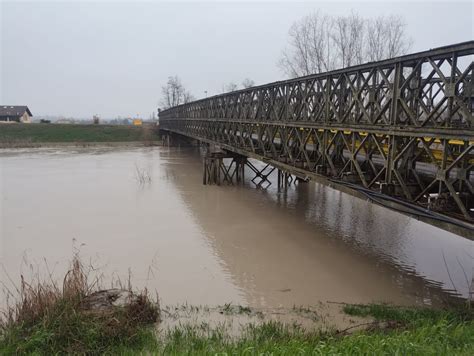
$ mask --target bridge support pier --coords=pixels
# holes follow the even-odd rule
[[[170,132],[171,131],[160,130],[159,132],[159,136],[161,141],[161,145],[165,147],[180,147],[197,146],[199,141],[196,140],[182,135]]]
[[[206,156],[203,160],[203,185],[211,185],[213,184],[220,185],[221,181],[221,177],[220,172],[221,166],[223,163],[222,157]]]
[[[207,146],[207,151],[203,159],[203,185],[218,185],[225,184],[230,185],[239,184],[243,184],[245,179],[245,167],[247,166],[254,175],[250,181],[255,184],[256,187],[265,189],[273,184],[269,177],[277,170],[278,189],[284,188],[285,189],[290,185],[299,182],[306,182],[305,180],[297,177],[284,170],[278,168],[270,164],[266,164],[263,168],[258,167],[248,160],[246,156],[241,155],[222,150],[216,145]]]
[[[247,158],[244,156],[227,153],[213,146],[206,154],[203,159],[203,185],[221,185],[222,182],[230,185],[237,184],[241,184],[244,182],[245,174],[244,168],[247,163]],[[230,163],[226,166],[226,160],[228,163],[230,159]]]
[[[171,144],[171,135],[169,134],[162,134],[161,137],[161,142],[162,146],[169,147]]]
[[[306,182],[306,181],[295,176],[283,170],[279,169],[278,168],[277,178],[278,176],[277,182],[278,180],[278,188],[285,188],[285,189],[290,185],[297,182]]]

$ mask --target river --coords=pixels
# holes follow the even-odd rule
[[[249,171],[244,186],[202,186],[202,164],[197,148],[134,147],[136,148],[53,148],[0,150],[0,280],[6,285],[47,265],[48,273],[55,277],[62,275],[75,251],[86,263],[99,269],[105,285],[118,277],[127,280],[129,274],[134,285],[158,292],[162,305],[185,303],[213,305],[232,303],[260,307],[311,305],[327,301],[356,303],[387,302],[408,305],[438,305],[454,294],[467,298],[473,267],[473,242],[395,212],[316,183],[294,184],[279,192],[275,183],[266,190],[256,188],[249,180]],[[136,176],[137,169],[148,174],[152,180],[140,183]]]

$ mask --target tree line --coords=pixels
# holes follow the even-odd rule
[[[162,86],[162,91],[160,104],[164,110],[165,109],[190,102],[196,99],[187,89],[186,90],[181,80],[178,76],[169,76],[166,85]],[[255,82],[248,78],[242,80],[241,87],[234,82],[230,82],[222,86],[222,93],[235,91],[241,89],[246,89],[254,86]]]

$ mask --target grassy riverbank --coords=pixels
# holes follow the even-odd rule
[[[83,143],[102,142],[106,143],[121,142],[152,142],[158,140],[156,126],[151,126],[147,125],[141,126],[115,125],[91,125],[55,124],[4,124],[0,126],[0,146],[7,147],[16,147],[24,145],[33,144],[62,143]]]
[[[35,325],[22,324],[3,331],[3,337],[0,341],[0,354],[31,353],[48,354],[70,352],[74,353],[135,355],[139,353],[150,354],[170,354],[174,355],[189,354],[213,355],[217,354],[286,355],[304,354],[385,355],[471,355],[474,348],[474,326],[472,310],[443,310],[404,308],[382,305],[348,305],[343,309],[346,313],[372,319],[362,325],[354,325],[354,329],[326,331],[306,330],[297,325],[290,325],[279,322],[269,322],[245,325],[239,337],[229,335],[224,327],[211,327],[205,322],[198,325],[185,323],[157,334],[155,329],[143,323],[128,323],[124,320],[131,317],[126,312],[105,318],[89,317],[58,307],[57,314],[61,311],[63,315],[56,323],[42,320]],[[117,322],[112,321],[119,315]]]
[[[43,280],[37,274],[28,282],[21,276],[20,286],[13,286],[13,290],[8,290],[7,295],[14,298],[13,303],[8,303],[5,311],[0,314],[0,355],[35,354],[43,355],[64,354],[98,354],[109,353],[119,348],[134,349],[151,343],[154,339],[151,327],[159,319],[159,309],[157,301],[150,298],[146,290],[138,292],[133,291],[129,280],[126,288],[122,287],[103,291],[100,285],[100,277],[89,278],[93,268],[84,266],[79,258],[75,257],[72,262],[70,268],[62,279],[62,284],[58,284],[48,270],[49,279]],[[1,283],[5,287],[5,282]]]
[[[37,278],[27,283],[22,277],[15,303],[2,314],[0,325],[0,355],[33,354],[43,355],[58,354],[106,354],[110,355],[161,354],[179,355],[184,354],[213,355],[217,354],[286,355],[302,354],[399,355],[471,355],[474,348],[474,311],[464,305],[445,309],[412,308],[384,305],[339,305],[343,312],[351,317],[351,325],[340,330],[329,327],[322,328],[316,323],[324,317],[307,308],[292,308],[293,312],[310,314],[313,326],[303,326],[299,323],[284,323],[280,320],[267,320],[262,312],[248,307],[226,305],[213,310],[230,317],[253,316],[262,319],[241,325],[238,334],[229,329],[228,324],[219,322],[214,325],[209,321],[192,322],[189,312],[209,311],[208,307],[159,308],[156,300],[149,297],[147,291],[133,292],[128,280],[126,288],[107,290],[104,295],[98,279],[89,280],[89,271],[81,263],[79,259],[75,258],[61,285],[57,285],[50,276],[49,282],[41,281]],[[185,317],[181,320],[173,310],[185,310]],[[173,319],[173,323],[165,327],[163,322],[166,317]]]
[[[122,354],[133,354],[139,351],[154,354],[194,354],[213,355],[218,354],[285,355],[307,354],[334,355],[471,355],[474,348],[474,332],[473,313],[467,310],[441,310],[402,308],[380,305],[371,305],[365,306],[349,305],[344,308],[346,313],[373,318],[360,330],[331,331],[305,330],[296,325],[285,325],[279,322],[269,322],[259,325],[248,325],[239,338],[233,338],[220,328],[210,329],[205,325],[191,326],[178,326],[161,335],[158,341],[149,336],[139,348],[122,347],[118,349]]]

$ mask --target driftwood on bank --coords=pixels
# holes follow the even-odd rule
[[[106,311],[111,309],[115,307],[126,307],[135,304],[139,302],[139,296],[131,291],[122,289],[108,289],[106,290],[101,290],[93,293],[85,297],[82,302],[82,306],[85,310],[96,311]]]

